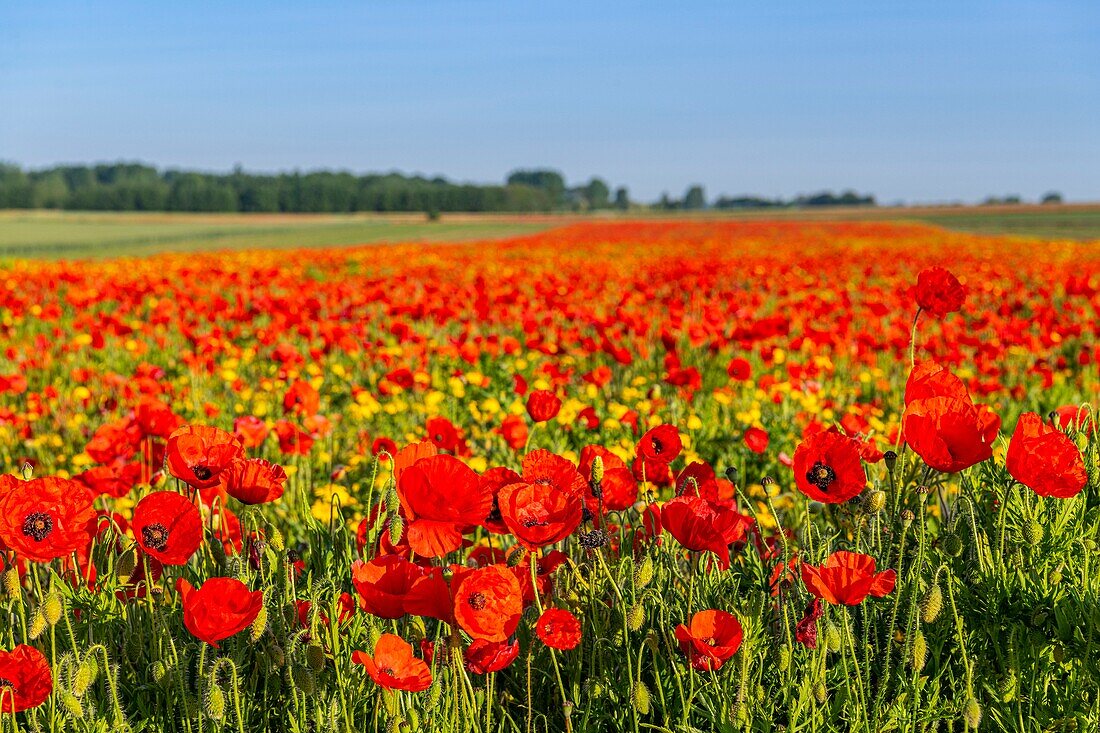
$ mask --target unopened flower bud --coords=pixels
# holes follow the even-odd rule
[[[964,705],[964,716],[965,722],[968,728],[977,729],[982,717],[982,711],[980,706],[976,699],[970,697]]]
[[[939,538],[939,544],[942,550],[948,555],[952,557],[957,557],[962,553],[963,547],[961,539],[955,532],[946,532]]]
[[[883,491],[877,490],[872,490],[865,495],[864,502],[864,508],[867,513],[872,514],[878,513],[885,507],[886,501],[886,495]]]
[[[266,605],[261,605],[258,613],[250,627],[251,632],[250,637],[252,643],[256,643],[262,636],[267,628],[268,620],[268,613]]]
[[[911,656],[909,661],[912,669],[917,672],[922,670],[926,661],[928,648],[927,643],[922,631],[918,629],[915,634],[913,641]]]
[[[55,591],[51,591],[46,597],[43,606],[46,623],[51,627],[55,626],[61,619],[63,612],[63,603],[60,594]]]
[[[396,545],[400,543],[404,530],[404,521],[400,515],[395,513],[389,520],[389,537],[391,544]]]
[[[935,621],[938,617],[942,608],[943,602],[942,590],[937,582],[932,585],[920,600],[920,609],[922,622],[929,624]]]
[[[652,559],[648,554],[643,557],[640,563],[636,566],[633,577],[634,586],[639,589],[645,587],[653,580],[654,574],[654,564]]]
[[[1039,522],[1033,520],[1023,527],[1022,537],[1024,544],[1030,546],[1038,545],[1042,540],[1044,536],[1044,530],[1042,526]]]
[[[641,603],[637,603],[628,610],[626,619],[628,629],[632,631],[637,631],[645,624],[645,611],[644,607]]]
[[[637,713],[641,715],[646,715],[650,712],[651,696],[648,688],[643,681],[639,679],[635,683],[633,687],[631,696],[633,706]]]
[[[224,719],[226,707],[225,695],[219,686],[211,683],[208,687],[203,701],[206,714],[213,720],[220,721]]]

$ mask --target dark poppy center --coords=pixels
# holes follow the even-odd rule
[[[712,637],[710,637],[703,640],[708,645],[712,647],[718,646],[717,645],[717,641]]]
[[[837,476],[833,468],[819,461],[817,461],[806,475],[808,482],[823,491],[827,491],[832,483],[836,481]]]
[[[48,514],[41,512],[36,512],[27,516],[24,521],[22,528],[23,534],[32,538],[37,542],[43,541],[52,531],[54,527],[52,518]]]
[[[379,670],[381,674],[384,674],[390,676],[394,676],[394,672],[393,668],[389,667],[383,667]]]
[[[146,526],[142,528],[142,536],[145,544],[154,550],[163,551],[167,546],[169,531],[163,524],[155,523]]]
[[[487,604],[487,598],[482,592],[475,592],[468,598],[468,604],[475,610],[479,611],[485,608]]]
[[[544,521],[540,521],[534,518],[528,518],[522,522],[522,526],[526,528],[530,528],[542,526],[548,526],[549,523]]]
[[[549,477],[544,476],[536,479],[533,483],[535,484],[548,486],[553,484],[553,480]]]
[[[13,682],[6,678],[0,678],[0,689],[5,688],[12,690],[13,694],[15,691],[15,687]]]
[[[656,438],[652,438],[652,450],[654,454],[658,455],[663,452],[664,448],[660,440]]]
[[[201,481],[206,481],[213,475],[213,471],[209,467],[202,465],[192,467],[192,472],[197,479]]]

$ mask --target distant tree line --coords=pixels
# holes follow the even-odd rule
[[[265,175],[242,172],[239,168],[226,174],[157,169],[143,164],[117,163],[94,165],[66,165],[28,171],[14,165],[0,164],[0,208],[39,208],[122,211],[257,212],[541,212],[627,208],[631,205],[626,188],[618,188],[613,197],[605,181],[594,177],[585,185],[568,188],[559,172],[546,170],[515,171],[502,186],[456,183],[440,177],[409,176],[396,173],[359,175],[327,171]]]

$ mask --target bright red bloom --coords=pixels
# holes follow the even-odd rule
[[[904,401],[906,405],[916,400],[937,397],[950,397],[965,400],[970,400],[969,394],[963,381],[949,371],[949,369],[929,360],[915,366],[907,379],[905,390]]]
[[[519,641],[507,642],[492,642],[481,639],[475,639],[465,651],[464,656],[466,668],[469,672],[476,674],[486,674],[496,672],[508,668],[517,657],[519,652]]]
[[[552,648],[560,650],[570,650],[576,647],[581,641],[581,626],[579,620],[567,610],[556,608],[547,608],[536,622],[536,633],[542,642]]]
[[[744,434],[744,441],[749,450],[760,455],[767,450],[769,443],[769,434],[763,429],[756,427],[749,427]]]
[[[0,479],[0,543],[24,559],[36,562],[46,562],[69,555],[88,546],[94,531],[96,514],[92,504],[94,496],[86,487],[72,480],[50,477],[21,481],[10,475],[2,475]]]
[[[876,563],[874,558],[867,555],[845,551],[837,551],[828,557],[824,564],[816,566],[803,562],[801,566],[802,579],[807,589],[815,596],[833,604],[858,605],[869,595],[881,598],[894,590],[897,575],[893,569],[876,573]]]
[[[169,473],[197,489],[209,489],[219,484],[221,472],[235,460],[243,456],[243,446],[235,436],[216,427],[200,425],[185,425],[171,434],[167,446],[167,462]]]
[[[21,643],[11,651],[0,650],[0,713],[10,714],[38,707],[48,699],[53,689],[53,680],[49,661],[38,649]]]
[[[222,485],[226,493],[245,504],[259,504],[275,501],[283,495],[287,476],[283,467],[263,459],[237,459],[222,474]]]
[[[218,648],[218,642],[234,635],[249,627],[257,617],[263,605],[263,591],[249,591],[246,585],[235,578],[215,577],[207,580],[197,590],[184,578],[178,579],[176,587],[181,596],[185,627],[198,639]]]
[[[661,524],[685,548],[692,551],[708,551],[717,555],[721,569],[729,568],[729,545],[743,538],[747,529],[752,525],[752,520],[729,507],[712,503],[698,496],[683,495],[665,503],[661,510]]]
[[[309,454],[315,439],[312,434],[290,421],[281,419],[275,422],[274,430],[278,440],[280,452],[286,455],[300,455],[304,456]]]
[[[260,418],[253,416],[245,416],[234,419],[234,434],[241,442],[244,448],[255,448],[261,446],[265,441],[270,431],[265,422]]]
[[[679,455],[682,449],[682,442],[678,430],[672,425],[664,424],[651,429],[644,434],[637,446],[637,455],[647,462],[670,463]]]
[[[127,495],[137,484],[141,483],[142,471],[142,464],[134,462],[128,463],[121,461],[116,461],[106,466],[95,466],[75,476],[74,480],[79,481],[97,494],[119,498]]]
[[[429,439],[433,443],[440,449],[446,451],[455,451],[460,441],[460,435],[458,430],[452,422],[442,417],[433,417],[428,420],[425,425]]]
[[[583,448],[580,454],[580,473],[587,483],[591,481],[593,463],[597,456],[601,458],[604,468],[601,486],[603,497],[603,507],[605,511],[622,511],[631,507],[637,500],[638,488],[632,472],[622,459],[602,446],[588,445]],[[591,512],[596,515],[600,501],[589,490],[585,490],[585,502]]]
[[[134,509],[132,527],[138,544],[145,553],[168,565],[185,565],[201,544],[203,539],[203,527],[201,514],[195,504],[183,495],[170,491],[158,491],[143,497]]]
[[[317,414],[320,408],[320,394],[308,383],[301,380],[296,380],[284,395],[283,406],[285,412],[306,416],[311,416]]]
[[[397,635],[386,633],[380,636],[375,646],[373,656],[361,651],[353,651],[352,661],[365,667],[372,680],[381,687],[412,692],[424,691],[431,686],[432,678],[431,671],[426,663],[413,655],[413,647]]]
[[[502,517],[499,506],[498,497],[500,489],[508,485],[522,482],[522,477],[514,471],[505,467],[495,467],[487,470],[480,476],[479,480],[484,490],[489,491],[492,496],[492,505],[491,510],[482,524],[488,531],[498,534],[507,534],[509,531]]]
[[[182,420],[172,412],[170,406],[156,399],[143,398],[134,410],[134,419],[144,435],[165,438],[169,437],[181,424]]]
[[[826,430],[814,434],[801,442],[794,452],[793,466],[797,487],[810,499],[824,503],[842,503],[859,495],[866,487],[867,479],[861,460],[859,442],[836,431]]]
[[[915,400],[906,406],[903,416],[903,440],[931,467],[941,472],[955,473],[992,457],[992,447],[1000,426],[1000,418],[984,405],[976,405],[968,400],[946,397],[936,397]]]
[[[547,390],[537,390],[530,393],[526,404],[527,412],[535,423],[546,422],[556,417],[562,405],[561,401],[554,393]]]
[[[679,624],[674,631],[681,650],[688,658],[693,667],[702,671],[715,671],[721,668],[727,660],[737,652],[743,640],[743,629],[737,617],[728,612],[720,610],[703,610],[694,614],[689,625]]]
[[[439,455],[421,459],[402,472],[398,484],[398,496],[408,522],[406,529],[409,545],[416,554],[426,557],[440,557],[461,547],[463,533],[483,522],[492,509],[492,493],[480,484],[477,474],[457,458],[447,455]]]
[[[731,360],[727,368],[727,373],[730,378],[735,381],[748,381],[751,377],[751,365],[746,359],[738,357]]]
[[[506,566],[497,564],[465,573],[457,582],[454,593],[454,617],[458,625],[472,637],[497,642],[505,641],[518,626],[523,609],[521,588],[513,572]]]
[[[1006,469],[1018,481],[1042,496],[1069,498],[1081,492],[1088,479],[1082,455],[1076,444],[1060,430],[1045,423],[1038,414],[1029,412],[1021,415],[1012,436],[1006,457]]]
[[[1060,428],[1065,429],[1075,428],[1087,433],[1093,430],[1089,411],[1078,405],[1065,405],[1053,410],[1054,414]]]
[[[381,618],[392,619],[398,618],[405,614],[404,601],[415,581],[423,575],[422,569],[405,558],[395,555],[383,555],[372,559],[368,562],[356,561],[351,566],[353,585],[360,598],[360,607],[366,612]]]
[[[579,495],[565,492],[553,484],[514,483],[502,488],[498,495],[501,517],[508,528],[524,546],[533,549],[558,542],[573,532],[581,523],[583,511],[583,503]]]
[[[512,449],[517,451],[523,448],[527,443],[529,432],[526,423],[522,417],[518,415],[509,415],[503,419],[500,426],[497,430]]]
[[[918,276],[915,297],[920,308],[937,317],[942,317],[961,308],[966,296],[966,290],[955,276],[943,268],[939,267],[932,267],[921,272]]]

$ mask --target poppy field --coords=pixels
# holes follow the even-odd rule
[[[1100,252],[1094,243],[983,236],[890,221],[585,221],[503,241],[192,253],[66,262],[16,260],[0,269],[0,731],[480,731],[1088,731],[1100,728],[1100,415]]]

